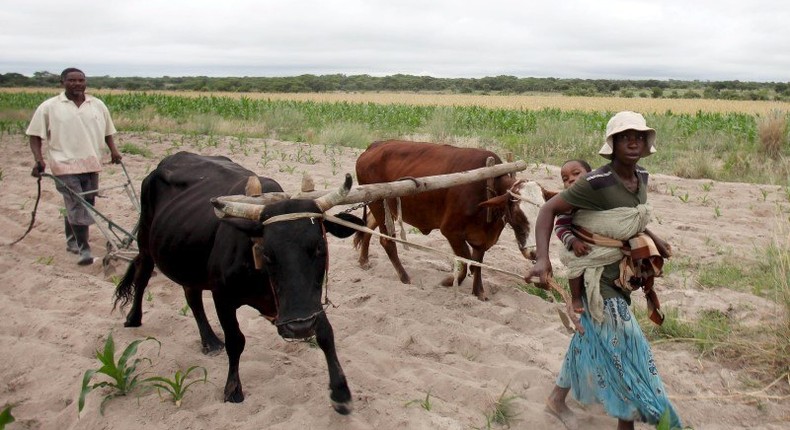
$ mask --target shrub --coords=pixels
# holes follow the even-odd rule
[[[773,159],[778,159],[787,140],[788,123],[786,114],[779,110],[773,110],[764,117],[758,120],[757,125],[757,129],[762,151],[765,155]]]
[[[119,149],[120,152],[127,154],[138,155],[142,156],[146,158],[153,158],[153,154],[151,150],[147,148],[137,145],[133,143],[127,142],[122,145]]]
[[[368,129],[364,124],[354,123],[332,123],[324,127],[321,131],[318,137],[318,143],[327,146],[341,146],[364,149],[372,142],[372,138]]]

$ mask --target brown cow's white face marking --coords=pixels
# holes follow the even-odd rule
[[[526,244],[528,249],[534,249],[536,245],[534,230],[534,225],[538,215],[540,208],[545,202],[543,196],[542,190],[539,184],[533,181],[520,180],[513,185],[510,190],[514,197],[518,198],[517,207],[529,222],[529,232]]]

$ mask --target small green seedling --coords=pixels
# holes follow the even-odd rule
[[[206,369],[200,366],[191,366],[184,373],[180,370],[176,371],[173,379],[158,376],[145,379],[145,382],[157,388],[161,398],[161,391],[164,390],[169,394],[176,407],[180,407],[182,400],[184,396],[192,385],[199,382],[207,383],[207,373]],[[189,374],[198,369],[202,370],[204,374],[203,377],[187,382]]]
[[[413,404],[419,404],[423,409],[427,411],[431,411],[433,406],[431,401],[430,394],[430,389],[426,394],[425,398],[422,400],[418,399],[414,399],[408,402],[404,405],[404,407],[408,407]]]
[[[684,203],[688,203],[689,199],[689,197],[688,193],[684,193],[686,194],[677,197]]]
[[[190,309],[188,302],[179,310],[179,314],[186,317]]]
[[[37,258],[36,262],[40,264],[46,265],[48,266],[53,264],[54,258],[53,256],[42,256]]]
[[[4,430],[6,425],[11,423],[15,421],[15,419],[11,413],[13,405],[9,405],[4,406],[6,407],[0,412],[0,430]]]
[[[152,302],[154,297],[151,291],[148,291],[146,294],[146,301],[150,303],[151,302]]]
[[[113,391],[105,396],[99,409],[102,414],[107,401],[119,396],[125,396],[141,385],[140,374],[136,373],[138,365],[145,360],[150,364],[151,360],[147,358],[136,358],[130,362],[132,358],[137,352],[138,347],[143,341],[154,340],[161,348],[161,343],[153,337],[135,340],[128,345],[116,362],[115,357],[115,345],[111,332],[107,338],[102,351],[96,350],[96,357],[102,365],[97,369],[87,370],[84,374],[78,402],[78,414],[84,408],[85,398],[91,391],[97,388],[110,387]],[[96,374],[103,374],[110,380],[91,384],[91,381]]]

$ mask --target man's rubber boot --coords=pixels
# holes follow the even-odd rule
[[[79,246],[79,257],[77,263],[79,265],[89,265],[93,263],[94,259],[91,253],[90,246],[88,242],[89,236],[89,226],[85,225],[72,225],[72,230],[74,231],[75,237]]]
[[[69,222],[66,217],[64,220],[64,226],[65,234],[67,241],[67,245],[66,249],[68,253],[79,254],[79,246],[77,242],[76,238]]]

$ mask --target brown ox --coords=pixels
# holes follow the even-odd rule
[[[519,249],[527,257],[526,244],[530,227],[527,214],[534,215],[542,202],[540,188],[536,183],[516,180],[512,174],[495,177],[489,193],[485,180],[401,198],[402,221],[408,223],[427,235],[434,229],[439,229],[449,242],[455,255],[482,263],[485,252],[497,242],[506,223],[513,228]],[[419,177],[461,172],[484,167],[489,156],[499,165],[501,159],[491,151],[420,142],[391,140],[373,143],[357,160],[356,171],[359,184],[388,182],[411,177]],[[395,242],[382,238],[381,242],[402,283],[410,283],[410,279],[399,259]],[[368,204],[374,219],[367,219],[368,226],[373,229],[378,225],[383,234],[392,234],[386,226],[383,200]],[[359,262],[363,268],[369,267],[368,254],[371,235],[357,232],[353,243],[360,249]],[[472,266],[473,292],[480,300],[487,300],[479,267]],[[397,213],[397,199],[387,199],[387,205],[395,219]],[[459,285],[467,276],[467,265],[463,263],[457,279]],[[453,285],[453,274],[442,281],[443,286]],[[491,210],[492,216],[487,221],[487,209]]]

